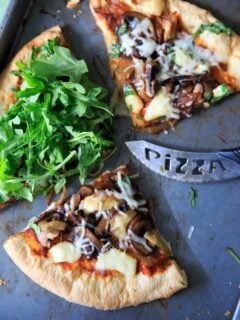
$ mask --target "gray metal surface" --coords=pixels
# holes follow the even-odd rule
[[[0,50],[0,69],[4,65],[4,61],[8,57],[14,42],[17,36],[21,32],[22,24],[28,12],[28,9],[32,0],[23,0],[19,1],[15,0],[1,0],[0,5],[0,44],[1,42]]]
[[[131,153],[142,163],[151,170],[165,177],[184,182],[191,182],[198,183],[227,180],[235,178],[240,176],[240,148],[217,152],[192,152],[167,148],[141,140],[137,141],[127,141],[126,144]]]
[[[75,319],[121,320],[125,319],[152,320],[220,320],[231,319],[239,297],[240,285],[240,267],[224,248],[231,247],[239,253],[240,228],[239,227],[240,179],[218,183],[196,185],[192,183],[182,183],[159,176],[144,167],[130,154],[124,144],[124,140],[137,140],[142,139],[171,148],[195,151],[211,151],[235,147],[239,145],[240,120],[240,96],[236,95],[208,110],[184,121],[166,135],[151,136],[130,131],[130,123],[128,119],[116,119],[115,126],[117,143],[120,148],[107,165],[110,169],[130,160],[132,171],[140,173],[139,183],[147,198],[154,202],[156,221],[162,234],[171,242],[175,256],[179,263],[187,272],[190,284],[189,288],[180,292],[168,300],[157,301],[139,306],[111,312],[103,312],[69,303],[36,285],[16,267],[0,246],[0,277],[6,281],[6,286],[0,287],[0,319],[8,320],[19,319],[50,319],[54,320]],[[71,44],[80,57],[84,57],[89,65],[93,79],[112,88],[114,83],[109,77],[106,54],[103,42],[89,11],[87,1],[83,0],[81,6],[82,14],[74,18],[76,12],[66,10],[64,0],[35,0],[28,19],[25,24],[16,49],[41,31],[57,23],[64,25]],[[9,236],[25,227],[29,218],[45,208],[45,200],[39,196],[34,203],[19,202],[0,213],[0,244]],[[239,20],[240,4],[239,0],[204,0],[197,0],[198,3],[212,10],[219,17],[240,33],[240,25]],[[191,209],[191,196],[189,191],[192,186],[198,191],[197,208]],[[190,239],[189,232],[191,226],[195,228]],[[75,182],[69,192],[74,189]]]

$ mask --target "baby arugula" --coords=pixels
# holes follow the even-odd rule
[[[113,115],[109,106],[102,102],[106,96],[106,90],[92,83],[88,78],[88,71],[85,61],[77,59],[71,54],[70,50],[58,44],[58,39],[47,41],[45,45],[38,48],[32,48],[29,67],[21,62],[16,63],[19,69],[14,74],[21,78],[22,82],[20,90],[15,92],[16,101],[0,120],[0,204],[11,198],[33,200],[34,195],[40,192],[45,194],[54,187],[55,192],[59,193],[65,185],[67,177],[78,174],[81,182],[83,182],[90,170],[110,156],[114,149],[113,142],[109,139]]]

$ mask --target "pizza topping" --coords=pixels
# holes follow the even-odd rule
[[[127,227],[130,221],[135,217],[137,213],[134,211],[128,211],[126,215],[114,215],[111,221],[111,226],[110,230],[114,236],[121,240],[125,240],[127,235]]]
[[[78,247],[69,242],[64,241],[56,244],[51,248],[50,248],[49,252],[52,259],[53,259],[55,263],[66,262],[72,263],[78,260],[81,256],[81,249]]]
[[[126,253],[114,248],[111,249],[105,253],[100,253],[97,259],[96,266],[96,270],[114,270],[118,271],[126,276],[133,276],[136,274],[137,266],[137,260],[131,256]]]
[[[139,14],[137,18],[135,14],[135,17],[132,13],[124,17],[125,23],[128,27],[128,31],[123,34],[120,34],[119,37],[121,45],[122,51],[126,56],[134,56],[138,58],[147,58],[151,56],[155,50],[157,45],[155,38],[155,32],[154,27],[150,19],[143,16],[143,19]]]
[[[213,73],[213,68],[221,68],[221,58],[208,49],[199,45],[195,38],[204,31],[208,31],[218,34],[224,32],[231,36],[231,30],[219,22],[203,25],[199,29],[194,35],[188,35],[181,26],[181,20],[177,12],[165,13],[160,17],[154,15],[150,18],[138,13],[132,12],[126,12],[122,18],[116,34],[118,41],[114,46],[118,46],[122,60],[129,62],[123,72],[123,79],[121,79],[126,105],[132,114],[133,120],[136,126],[148,126],[152,124],[171,123],[185,117],[189,117],[194,110],[200,107],[207,107],[219,98],[214,96],[215,89],[220,85],[222,81],[215,80]],[[189,81],[191,76],[196,77],[200,76],[198,80]],[[175,79],[182,76],[181,83]],[[163,83],[166,79],[170,81],[167,85]],[[228,94],[227,91],[219,97],[223,97]],[[183,83],[183,79],[187,80]]]
[[[164,120],[169,119],[180,119],[180,114],[179,116],[180,111],[177,109],[173,107],[172,100],[172,95],[168,93],[167,92],[165,88],[163,86],[163,88],[159,90],[157,94],[155,96],[147,106],[144,114],[144,118],[146,121],[150,121],[163,117],[162,119]]]
[[[32,228],[38,236],[39,234],[40,236],[41,231],[40,227],[35,223],[33,222],[36,221],[36,218],[32,218],[32,220],[31,218],[28,224],[28,227]]]
[[[53,220],[49,222],[45,220],[43,220],[37,223],[40,228],[41,232],[46,233],[47,238],[51,240],[58,236],[60,232],[65,230],[67,226],[67,225],[65,222],[61,221]]]
[[[32,230],[36,237],[34,251],[46,255],[46,250],[55,263],[73,263],[79,261],[79,266],[82,266],[81,261],[84,259],[97,261],[96,264],[92,262],[92,269],[101,270],[116,270],[126,275],[136,273],[136,266],[140,263],[149,268],[158,263],[155,257],[156,250],[162,250],[154,231],[153,223],[146,206],[146,202],[136,190],[127,174],[127,167],[121,167],[113,173],[107,172],[88,186],[82,186],[77,194],[72,195],[67,202],[60,201],[52,203],[38,218],[34,220],[27,230]],[[36,251],[36,241],[39,247]],[[41,233],[37,234],[39,228]]]
[[[125,97],[125,101],[128,108],[131,112],[136,113],[140,113],[144,106],[143,102],[136,92],[133,88],[132,86],[128,85],[124,86],[127,88],[124,92]]]
[[[208,98],[210,103],[215,103],[221,100],[225,97],[231,94],[231,89],[230,91],[229,87],[224,84],[217,86],[212,92],[212,96],[211,94]]]
[[[208,24],[202,24],[196,32],[192,35],[193,39],[194,39],[200,35],[202,33],[206,31],[208,31],[217,34],[225,33],[229,36],[233,35],[231,29],[223,24],[223,23],[219,21],[214,23]]]
[[[134,249],[139,253],[144,256],[146,256],[152,253],[153,253],[153,248],[148,245],[146,239],[143,237],[138,236],[135,234],[130,230],[128,230],[128,235],[131,240],[131,243]]]

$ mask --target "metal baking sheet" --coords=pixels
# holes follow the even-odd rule
[[[119,320],[123,319],[180,320],[220,320],[231,319],[238,301],[240,292],[240,267],[227,251],[225,247],[231,247],[239,253],[240,230],[239,225],[239,199],[240,179],[223,182],[197,185],[173,181],[157,175],[145,168],[131,156],[124,145],[124,140],[134,139],[145,139],[168,147],[196,151],[205,151],[232,148],[240,145],[240,96],[236,95],[220,103],[210,110],[201,112],[190,119],[184,121],[166,135],[153,136],[131,132],[129,118],[119,118],[115,120],[115,128],[118,151],[106,165],[110,169],[128,161],[133,171],[140,174],[139,182],[143,193],[154,202],[156,222],[161,232],[171,242],[176,259],[187,272],[189,279],[189,287],[171,298],[117,311],[105,312],[69,303],[36,285],[15,266],[0,245],[0,277],[6,281],[6,285],[0,287],[0,319],[8,320],[17,319],[80,319]],[[56,24],[62,25],[73,49],[81,57],[87,61],[92,79],[112,90],[115,84],[108,73],[106,52],[102,37],[95,24],[88,8],[88,1],[81,0],[80,11],[66,9],[64,0],[35,0],[15,47],[15,51],[41,31]],[[45,199],[39,196],[33,204],[22,201],[0,212],[0,244],[9,236],[25,227],[29,218],[45,208]],[[240,24],[239,20],[240,4],[239,0],[200,0],[192,1],[210,10],[240,34]],[[196,209],[191,208],[190,187],[197,189],[198,195]],[[78,186],[76,181],[71,185],[70,192]],[[195,227],[190,240],[188,231]]]

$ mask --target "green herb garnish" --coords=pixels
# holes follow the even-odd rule
[[[113,143],[109,138],[111,130],[112,111],[109,106],[105,104],[103,100],[106,96],[106,90],[94,84],[88,79],[86,62],[76,59],[67,48],[60,46],[57,41],[51,40],[39,48],[33,48],[28,66],[20,62],[16,63],[19,69],[16,73],[23,81],[21,89],[16,92],[16,103],[11,106],[8,112],[0,118],[0,203],[4,202],[11,198],[33,200],[33,196],[40,192],[47,193],[50,189],[55,187],[55,192],[60,192],[65,184],[67,176],[78,175],[82,183],[90,170],[101,162],[113,151]]]
[[[173,46],[172,47],[168,47],[167,50],[167,55],[169,55],[175,52],[175,50]]]
[[[209,93],[207,93],[204,97],[207,102],[211,103],[213,97],[213,93],[211,92]]]
[[[194,39],[205,31],[209,31],[215,34],[218,34],[225,33],[229,36],[233,35],[231,29],[223,24],[224,23],[218,22],[214,22],[216,23],[206,24],[202,24],[196,32],[192,35],[193,39]]]
[[[212,93],[210,93],[205,96],[205,100],[210,103],[212,103],[212,104],[217,102],[230,95],[231,93],[230,89],[224,84],[220,85],[215,89],[214,89]]]
[[[118,43],[116,44],[112,44],[110,47],[111,51],[110,56],[111,58],[115,59],[119,58],[121,54],[123,51],[120,44]]]
[[[228,247],[226,248],[227,250],[240,265],[240,258],[232,248]]]
[[[28,225],[29,227],[33,229],[34,229],[35,233],[38,235],[42,234],[41,233],[41,230],[39,226],[35,223],[31,221],[28,223]]]
[[[197,199],[198,195],[197,190],[191,187],[190,189],[191,195],[191,206],[192,208],[196,208],[197,203]]]
[[[123,34],[127,33],[128,29],[127,23],[123,23],[122,25],[118,27],[117,32],[119,36],[123,35]]]
[[[132,87],[133,86],[128,85],[124,85],[123,92],[125,97],[130,95],[134,95],[134,91]]]

